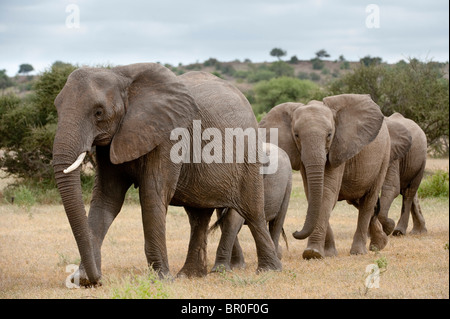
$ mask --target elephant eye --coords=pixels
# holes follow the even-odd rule
[[[327,139],[329,140],[331,138],[332,134],[330,131],[327,135]]]
[[[95,116],[97,119],[101,119],[101,118],[103,115],[103,109],[101,108],[97,108],[95,112]]]
[[[300,134],[296,133],[293,135],[297,138],[300,136],[298,135]]]

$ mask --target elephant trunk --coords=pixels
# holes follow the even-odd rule
[[[322,163],[316,164],[305,164],[306,178],[307,178],[308,206],[306,218],[303,228],[299,231],[293,233],[294,238],[299,239],[304,239],[310,236],[314,230],[316,226],[319,219],[323,196],[324,176],[325,161]]]
[[[79,155],[83,153],[83,147],[78,145],[74,146],[66,141],[70,139],[57,132],[55,139],[53,150],[53,165],[57,186],[62,199],[63,205],[76,241],[81,258],[81,262],[88,277],[89,283],[94,285],[98,283],[101,275],[96,265],[93,246],[93,242],[82,197],[80,174],[80,167],[74,168],[73,163],[79,161]],[[67,170],[71,165],[71,169]]]

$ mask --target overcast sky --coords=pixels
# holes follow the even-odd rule
[[[386,0],[348,1],[324,0],[220,0],[166,0],[160,1],[66,0],[60,1],[0,0],[0,69],[6,69],[9,76],[17,74],[20,63],[31,63],[39,73],[57,60],[82,65],[110,64],[115,65],[143,62],[154,62],[169,63],[175,65],[202,62],[213,56],[221,61],[243,60],[247,58],[254,62],[275,61],[269,53],[272,48],[279,47],[287,51],[286,60],[295,54],[301,60],[311,59],[316,51],[324,49],[332,56],[328,59],[335,60],[342,54],[347,60],[356,61],[367,55],[378,56],[385,61],[393,63],[409,57],[444,62],[449,60],[449,0]]]

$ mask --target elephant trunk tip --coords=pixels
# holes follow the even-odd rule
[[[292,234],[295,239],[301,240],[305,239],[311,235],[312,231],[306,231],[303,229],[300,231],[296,231]]]

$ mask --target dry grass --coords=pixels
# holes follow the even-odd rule
[[[295,173],[294,187],[285,227],[289,243],[289,252],[283,247],[283,271],[255,275],[257,263],[254,242],[247,227],[240,232],[240,240],[246,258],[247,268],[229,273],[211,274],[204,278],[194,279],[178,278],[173,281],[163,281],[163,288],[170,298],[194,299],[199,298],[364,298],[449,298],[449,230],[448,199],[426,199],[421,202],[429,233],[419,236],[391,237],[386,248],[378,254],[372,253],[360,256],[351,256],[349,252],[356,223],[357,210],[343,202],[338,203],[331,218],[339,256],[322,260],[306,261],[300,258],[307,241],[296,241],[290,234],[301,226],[305,218],[306,204],[299,173]],[[140,206],[126,206],[116,219],[105,239],[102,250],[104,286],[94,289],[69,289],[65,287],[66,265],[79,262],[79,254],[62,206],[34,206],[27,210],[12,205],[0,204],[0,298],[110,298],[114,288],[120,287],[129,274],[146,274]],[[189,231],[187,216],[181,208],[170,207],[167,219],[167,240],[170,266],[172,274],[176,274],[183,265],[187,250]],[[381,274],[380,288],[364,291],[365,267],[372,263],[383,255],[388,263],[387,271]],[[210,237],[208,248],[208,266],[212,267],[219,236],[218,232]],[[392,206],[390,216],[398,221],[401,203],[399,197]],[[448,163],[431,160],[429,164],[448,170]]]

